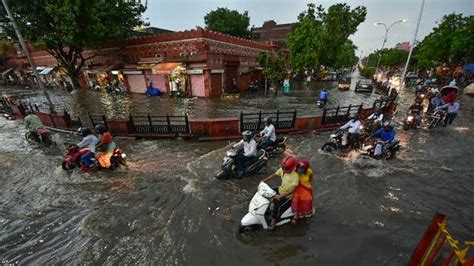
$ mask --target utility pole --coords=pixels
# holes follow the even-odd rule
[[[266,96],[267,94],[268,84],[268,80],[266,75],[264,75],[265,79],[265,91],[264,95]],[[269,54],[267,50],[266,55],[265,70],[267,70],[268,66]]]
[[[387,37],[390,30],[395,24],[402,23],[406,22],[406,19],[402,19],[392,23],[391,25],[387,27],[388,26],[384,23],[382,23],[378,22],[373,25],[377,26],[380,25],[384,26],[385,30],[385,33],[383,42],[382,47],[380,51],[378,61],[376,67],[376,72],[378,72],[379,65],[381,60],[382,52],[384,48],[387,41]]]
[[[412,54],[416,41],[417,36],[421,20],[424,8],[425,2],[425,0],[422,0],[421,7],[420,9],[418,18],[415,32],[412,43],[410,49],[408,57],[406,62],[402,76],[402,79],[400,83],[400,89],[402,88],[405,82],[405,79],[408,68]]]
[[[44,85],[36,68],[36,65],[32,58],[27,46],[20,31],[19,30],[10,10],[8,5],[7,0],[2,0],[3,5],[8,16],[16,33],[18,39],[20,43],[24,53],[26,56],[32,68],[32,70],[37,80],[37,83],[44,94],[48,103],[49,108],[51,112],[52,113],[56,113],[55,110],[54,106]]]

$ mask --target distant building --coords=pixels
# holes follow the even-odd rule
[[[253,28],[252,33],[252,40],[269,45],[284,47],[286,46],[285,42],[287,37],[291,34],[292,27],[295,23],[281,24],[278,25],[275,21],[271,20],[264,22],[262,27],[257,28]]]
[[[403,51],[409,52],[411,47],[409,42],[401,42],[403,43],[399,43],[394,47],[399,49],[401,50],[405,50]]]
[[[131,35],[134,36],[152,35],[170,33],[175,32],[170,30],[154,27],[146,27],[148,28],[143,28],[136,30],[133,31]]]

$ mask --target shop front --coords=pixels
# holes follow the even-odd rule
[[[145,93],[148,85],[145,78],[144,72],[141,70],[123,70],[122,73],[125,78],[127,84],[127,88],[128,92],[133,93]]]

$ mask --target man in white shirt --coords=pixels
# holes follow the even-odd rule
[[[339,129],[343,130],[347,129],[349,134],[348,139],[348,143],[349,147],[352,147],[355,142],[359,137],[360,133],[360,129],[361,123],[358,117],[358,113],[351,116],[349,121]]]
[[[261,143],[259,145],[259,149],[266,149],[266,148],[275,144],[276,138],[275,128],[272,122],[272,121],[271,117],[266,117],[265,120],[265,128],[260,132],[260,136],[262,137]]]
[[[247,130],[242,133],[243,137],[243,139],[233,147],[242,147],[243,145],[243,153],[239,153],[236,159],[236,163],[237,171],[238,178],[241,178],[244,174],[244,164],[249,161],[254,160],[257,154],[257,144],[255,140],[251,131]]]
[[[436,108],[437,109],[442,109],[447,110],[447,112],[446,117],[444,121],[445,125],[451,125],[454,120],[456,117],[460,107],[460,104],[456,101],[452,101]]]
[[[373,113],[366,119],[371,120],[375,122],[382,123],[384,117],[383,113],[380,108],[376,108],[374,112],[375,113]]]

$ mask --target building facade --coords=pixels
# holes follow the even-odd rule
[[[410,42],[401,42],[403,43],[399,43],[394,47],[396,48],[404,51],[409,52],[411,47],[410,44]]]
[[[215,97],[230,89],[246,90],[251,80],[256,80],[261,75],[257,60],[261,52],[271,51],[270,46],[257,42],[203,29],[199,28],[192,30],[154,35],[134,36],[120,42],[109,45],[103,49],[94,57],[86,62],[86,66],[83,71],[82,80],[84,86],[95,86],[102,87],[112,83],[123,85],[129,93],[144,93],[150,85],[164,93],[171,93],[177,90],[189,96],[206,97]],[[45,51],[35,51],[31,54],[38,67],[59,69],[57,60]],[[17,69],[28,67],[25,56],[16,56],[12,62]],[[94,55],[95,51],[89,50],[84,53],[85,58]]]
[[[291,33],[294,23],[284,24],[277,24],[274,20],[264,22],[262,27],[252,29],[252,40],[269,45],[280,47],[286,47],[286,39]]]

